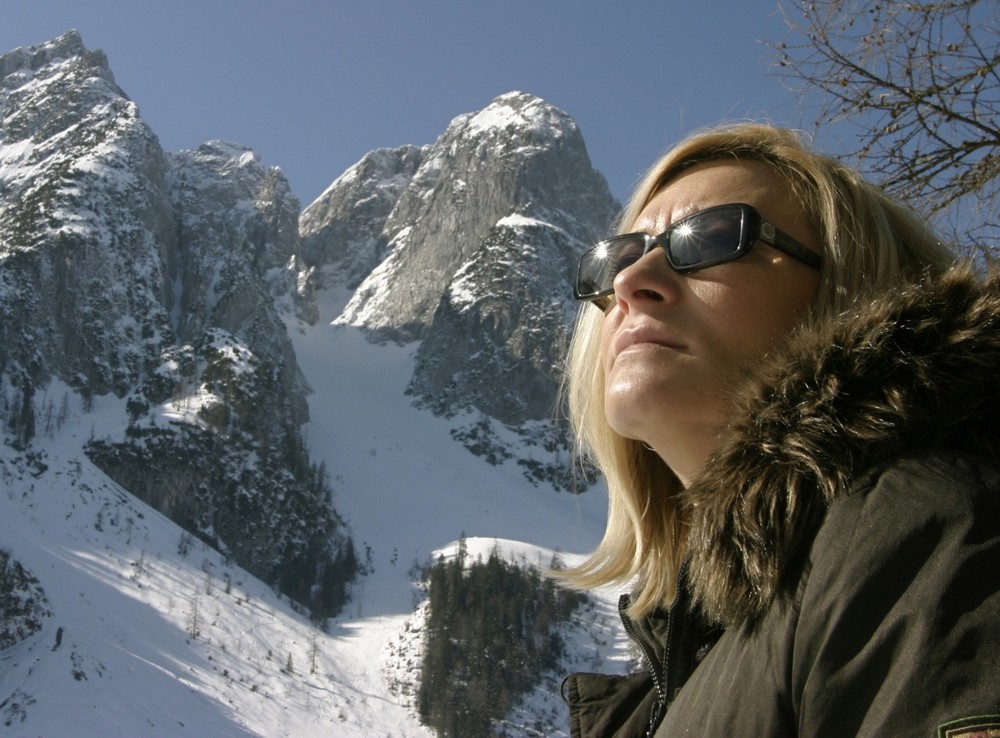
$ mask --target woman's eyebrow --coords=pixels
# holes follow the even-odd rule
[[[656,236],[668,230],[673,223],[703,208],[694,205],[689,205],[671,213],[669,217],[665,217],[662,211],[658,212],[655,217],[647,215],[636,220],[626,232],[645,232],[650,235]]]

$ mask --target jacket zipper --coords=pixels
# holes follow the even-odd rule
[[[650,670],[657,696],[656,700],[651,710],[649,726],[646,734],[647,738],[652,737],[668,702],[667,666],[669,662],[675,617],[675,608],[671,607],[667,614],[666,644],[664,654],[664,660],[661,664],[646,641],[636,630],[632,621],[625,611],[629,603],[629,599],[626,595],[619,599],[619,614],[627,635],[638,646]]]
[[[668,609],[663,661],[660,663],[650,647],[636,630],[631,618],[624,612],[630,601],[627,595],[619,599],[619,613],[626,632],[630,639],[638,645],[649,666],[657,695],[657,699],[651,710],[649,726],[647,732],[647,738],[652,738],[672,698],[671,693],[671,673],[669,669],[674,642],[677,638],[678,619],[686,616],[687,601],[685,585],[687,575],[688,561],[684,560],[677,576],[677,590],[674,601]]]

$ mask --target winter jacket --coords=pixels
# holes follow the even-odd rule
[[[564,684],[573,736],[918,736],[955,738],[1000,734],[1000,276],[981,282],[962,271],[872,299],[841,315],[805,326],[744,374],[736,390],[737,410],[701,476],[682,494],[689,527],[688,561],[674,605],[637,623],[624,618],[628,632],[639,645],[648,670],[625,678],[575,673]]]

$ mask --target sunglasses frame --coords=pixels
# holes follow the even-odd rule
[[[689,273],[712,266],[737,260],[746,255],[758,240],[771,246],[816,270],[822,269],[822,257],[764,219],[756,208],[744,203],[729,203],[704,209],[672,223],[667,230],[655,236],[640,232],[622,234],[606,239],[584,252],[578,264],[577,277],[574,283],[574,296],[577,300],[596,302],[614,293],[613,287],[596,292],[582,292],[580,288],[580,268],[589,254],[598,249],[619,241],[643,239],[644,246],[640,259],[657,246],[662,246],[666,260],[672,269],[679,273]],[[741,213],[740,241],[736,249],[722,257],[686,266],[676,266],[671,257],[669,247],[672,234],[692,219],[717,211],[738,209]]]

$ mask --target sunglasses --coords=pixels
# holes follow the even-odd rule
[[[814,269],[821,269],[821,257],[762,218],[756,209],[746,204],[727,204],[706,209],[679,220],[658,236],[651,236],[642,232],[619,235],[601,242],[584,253],[580,259],[574,291],[575,299],[594,302],[603,308],[609,301],[605,299],[614,292],[613,282],[617,274],[637,261],[657,246],[662,246],[667,262],[676,272],[685,273],[736,260],[744,256],[759,239]]]

